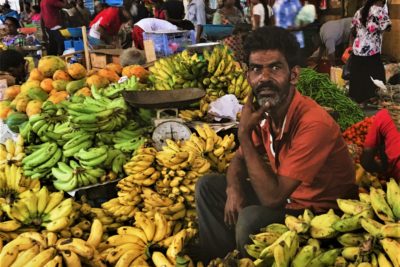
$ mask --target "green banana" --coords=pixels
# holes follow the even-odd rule
[[[337,258],[340,254],[343,251],[340,249],[332,249],[318,255],[317,257],[310,261],[310,262],[308,266],[312,267],[321,266],[332,266],[335,262]]]
[[[342,219],[338,221],[335,222],[332,226],[333,229],[340,232],[350,232],[362,228],[361,223],[361,218],[372,218],[374,217],[374,213],[371,208],[363,211],[356,215],[351,216],[350,218]]]
[[[82,124],[95,123],[99,121],[107,118],[113,114],[115,110],[111,109],[107,109],[100,112],[88,114],[84,114],[79,116],[73,117],[71,118],[71,122],[77,124]]]
[[[22,162],[25,166],[30,167],[34,167],[38,166],[42,164],[46,161],[54,154],[57,149],[58,148],[56,143],[47,143],[48,145],[34,152],[28,156],[24,158]]]
[[[363,234],[351,233],[345,233],[337,238],[338,242],[345,247],[360,246],[365,240],[364,236]]]
[[[247,253],[247,254],[256,259],[259,258],[261,252],[264,248],[265,247],[254,245],[256,244],[248,244],[250,245],[245,245],[245,249]]]
[[[389,182],[387,184],[387,188],[386,195],[387,201],[393,212],[393,213],[397,220],[400,220],[400,188],[396,181],[392,178],[391,178]]]
[[[76,187],[77,189],[78,182],[75,176],[74,175],[71,179],[66,182],[62,182],[57,180],[53,182],[54,187],[58,190],[61,190],[67,192],[74,190]]]
[[[385,196],[385,192],[381,189],[376,189],[373,187],[370,188],[371,203],[372,207],[374,210],[377,216],[382,220],[386,222],[394,222],[395,220],[394,215],[387,202]]]
[[[92,139],[92,135],[85,133],[81,135],[78,135],[76,132],[74,137],[67,142],[63,147],[64,150],[67,150],[73,148],[77,146],[85,141]]]
[[[105,154],[98,155],[97,157],[93,158],[90,160],[80,160],[80,164],[85,167],[93,167],[98,166],[104,162],[107,158],[107,153],[103,153]]]
[[[117,174],[122,172],[123,170],[123,165],[126,163],[127,159],[125,155],[125,154],[120,153],[122,154],[117,155],[113,160],[112,165],[112,171]]]
[[[306,267],[310,263],[312,259],[314,259],[317,254],[318,250],[317,248],[311,245],[307,245],[301,248],[301,249],[294,258],[291,264],[292,267]]]
[[[68,172],[64,172],[59,168],[53,167],[52,170],[52,175],[58,180],[56,181],[62,182],[64,183],[69,181],[73,176],[73,172],[72,171]]]
[[[107,154],[107,147],[103,146],[99,147],[89,148],[88,150],[82,149],[81,149],[76,157],[77,157],[77,159],[85,161],[89,161],[94,159],[100,156],[100,155]]]
[[[92,146],[92,140],[87,140],[80,143],[74,147],[67,149],[63,151],[63,155],[66,157],[71,157],[75,155],[77,153],[82,149],[86,149]]]
[[[57,148],[54,154],[44,163],[36,167],[36,170],[40,172],[41,171],[47,170],[51,168],[57,164],[62,157],[63,155],[63,153],[61,149]]]
[[[105,175],[106,175],[106,171],[100,168],[86,168],[85,171],[87,174],[91,176],[96,178],[97,179]]]

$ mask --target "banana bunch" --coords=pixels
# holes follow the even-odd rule
[[[101,207],[102,207],[106,214],[109,214],[113,218],[114,218],[116,222],[123,222],[129,220],[133,218],[138,209],[137,205],[143,201],[140,195],[140,187],[138,191],[133,190],[130,192],[118,192],[118,197],[109,200],[109,201],[102,203]]]
[[[160,194],[149,188],[143,187],[142,190],[143,191],[142,196],[144,204],[142,211],[147,213],[150,216],[157,212],[161,213],[165,216],[171,221],[176,221],[185,218],[187,210],[184,202],[185,198],[177,196],[177,194],[171,194],[167,196]]]
[[[12,203],[19,198],[19,194],[27,190],[38,190],[40,187],[40,182],[38,179],[34,180],[24,177],[22,173],[22,168],[14,164],[9,165],[5,164],[3,168],[0,171],[0,203]]]
[[[231,266],[244,267],[255,267],[254,263],[253,262],[250,258],[245,258],[239,259],[239,251],[235,250],[233,251],[228,253],[223,259],[219,258],[213,259],[208,265],[208,267],[227,267]],[[203,264],[199,262],[198,264],[197,262],[197,266],[201,265]]]
[[[210,77],[203,79],[203,84],[209,88],[214,89],[220,89],[227,88],[229,81],[235,77],[235,73],[238,69],[235,61],[232,55],[229,53],[228,46],[215,46],[211,54],[205,50],[204,53],[204,57],[208,63],[207,70],[210,75]]]
[[[53,166],[55,166],[58,162],[62,160],[63,156],[63,149],[59,148],[57,144],[53,142],[46,142],[36,146],[35,147],[34,151],[24,158],[22,161],[24,173],[24,176],[30,177],[32,179],[38,179],[43,178],[51,174],[51,170]]]
[[[160,176],[160,172],[156,168],[155,163],[156,165],[156,160],[157,150],[153,147],[141,147],[135,151],[135,153],[133,156],[123,167],[125,172],[128,176],[123,179],[124,181],[132,183],[139,185],[148,186],[152,185],[158,180]]]
[[[247,95],[248,96],[252,89],[246,78],[244,73],[240,73],[238,76],[231,80],[231,82],[228,87],[227,92],[227,93],[235,95],[241,104],[242,104],[246,103],[247,99]]]
[[[153,129],[153,127],[141,127],[141,128],[133,130],[125,129],[123,129],[115,133],[112,139],[112,140],[114,144],[114,148],[121,150],[123,152],[131,153],[133,152],[146,143],[148,135],[150,134]]]
[[[62,191],[58,192],[50,193],[45,186],[38,190],[27,190],[19,194],[20,199],[11,204],[5,204],[2,208],[9,218],[15,220],[24,225],[41,226],[45,227],[49,231],[57,232],[69,226],[72,220],[70,216],[73,210],[73,203],[72,199],[64,199],[64,194]]]
[[[127,113],[127,107],[124,99],[120,97],[111,100],[111,99],[101,96],[93,86],[92,91],[93,97],[85,97],[82,102],[75,103],[66,101],[64,104],[67,110],[71,124],[71,127],[89,132],[108,132],[119,129],[126,124],[127,120],[126,111]]]
[[[29,119],[30,131],[36,134],[42,142],[52,141],[57,143],[61,141],[62,133],[57,129],[62,128],[68,125],[68,117],[65,110],[62,106],[54,104],[50,101],[45,101],[42,106],[42,113],[33,115]],[[29,129],[25,129],[20,133],[25,137],[30,135]]]
[[[168,90],[197,87],[202,88],[202,84],[200,81],[206,73],[206,63],[200,60],[197,54],[190,55],[186,50],[181,53],[171,57],[159,59],[153,66],[149,68],[151,74],[149,79],[153,84],[155,90]]]
[[[105,175],[106,173],[102,168],[83,166],[73,160],[69,160],[69,165],[63,162],[58,162],[57,167],[53,167],[51,170],[52,174],[55,179],[53,182],[54,187],[58,190],[67,191],[65,192],[71,191],[77,188],[94,184],[98,183],[101,177]]]
[[[205,109],[203,112],[203,108],[200,110],[179,110],[179,112],[178,116],[187,122],[196,121],[200,120],[206,116],[208,110],[208,103],[205,104],[205,105],[201,105],[201,107],[205,107]],[[201,102],[203,100],[200,100],[200,104]],[[207,106],[205,106],[206,104]]]
[[[108,87],[99,89],[100,94],[108,98],[113,99],[121,96],[122,91],[135,91],[139,90],[139,87],[143,87],[139,84],[138,78],[134,75],[133,76],[120,83],[119,82],[110,84]]]
[[[75,226],[82,229],[83,233],[83,239],[87,239],[88,235],[87,231],[92,224],[90,222],[95,220],[99,220],[102,224],[103,228],[103,232],[102,241],[106,240],[108,237],[108,231],[114,231],[121,226],[121,223],[115,221],[112,215],[108,214],[105,209],[92,207],[87,203],[82,203],[79,209],[79,217],[76,221],[77,223],[73,226],[71,226],[71,230],[69,235],[64,237],[69,237],[73,236],[72,230]]]
[[[73,267],[85,265],[96,266],[106,266],[102,261],[96,247],[100,244],[102,233],[102,223],[95,219],[91,225],[89,237],[85,240],[78,238],[59,238],[56,233],[48,231],[42,231],[42,233],[32,231],[19,234],[15,239],[9,241],[0,251],[0,261],[2,267],[15,266],[28,266],[32,267],[55,266],[62,266]]]
[[[6,164],[10,162],[17,164],[19,164],[21,160],[25,157],[24,146],[24,140],[22,136],[18,135],[17,139],[15,142],[11,139],[7,139],[4,144],[0,144],[0,170],[3,169]]]

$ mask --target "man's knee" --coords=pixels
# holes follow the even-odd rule
[[[209,195],[209,193],[220,187],[219,184],[221,183],[222,175],[216,174],[207,174],[202,177],[197,181],[195,189],[195,193],[196,199],[199,199],[205,196]]]
[[[262,228],[258,225],[259,217],[263,216],[263,212],[259,210],[261,206],[253,205],[254,206],[249,206],[244,208],[239,212],[238,216],[238,220],[236,226],[236,232],[237,236],[241,237],[246,236],[244,237],[248,237],[248,235],[254,231],[259,230],[258,228]]]

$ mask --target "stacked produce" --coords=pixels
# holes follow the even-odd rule
[[[249,255],[255,259],[254,266],[395,266],[400,266],[400,259],[399,255],[400,247],[399,239],[400,227],[400,187],[393,178],[387,184],[386,192],[379,188],[370,187],[370,193],[360,193],[360,200],[354,200],[338,199],[337,202],[340,209],[344,214],[340,217],[332,210],[324,214],[314,216],[307,208],[301,216],[286,215],[285,224],[271,224],[262,229],[260,233],[250,236],[253,242],[245,247]]]
[[[318,73],[314,70],[305,68],[301,71],[299,79],[296,87],[300,92],[316,101],[319,105],[331,108],[338,113],[338,117],[337,121],[342,130],[346,129],[350,126],[364,119],[364,114],[358,105],[347,96],[344,93],[337,85],[330,81],[329,76],[324,74]]]
[[[202,78],[206,73],[207,69],[206,63],[199,58],[197,54],[190,56],[187,50],[186,50],[181,53],[167,58],[162,58],[155,62],[154,66],[150,67],[149,69],[151,73],[149,79],[153,84],[155,90],[168,90],[197,87],[202,88]]]
[[[365,118],[365,119],[354,124],[349,127],[343,132],[343,136],[348,143],[354,144],[360,147],[363,147],[366,136],[368,132],[369,128],[372,124],[374,120],[374,116],[373,116]]]
[[[102,204],[102,207],[119,221],[125,221],[133,218],[138,209],[153,217],[156,212],[160,212],[172,221],[184,220],[187,225],[194,225],[196,217],[194,193],[196,181],[210,170],[224,173],[234,155],[234,150],[236,145],[233,134],[219,137],[208,124],[196,127],[198,135],[193,133],[188,141],[178,142],[171,140],[166,140],[166,144],[160,152],[152,147],[142,147],[137,150],[129,162],[124,165],[125,172],[128,176],[119,181],[117,186],[120,190],[117,197]]]

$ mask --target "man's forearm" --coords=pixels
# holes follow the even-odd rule
[[[227,188],[237,189],[240,188],[240,187],[242,180],[248,177],[248,173],[247,172],[245,163],[243,159],[237,155],[235,155],[230,164],[227,171]]]
[[[251,138],[249,138],[241,141],[241,146],[244,156],[248,174],[249,175],[252,186],[256,193],[262,205],[272,207],[276,207],[281,205],[281,199],[278,180],[276,174],[267,166],[265,161],[260,155],[251,140]]]
[[[200,40],[203,29],[203,26],[201,25],[196,25],[196,42],[197,44]]]

